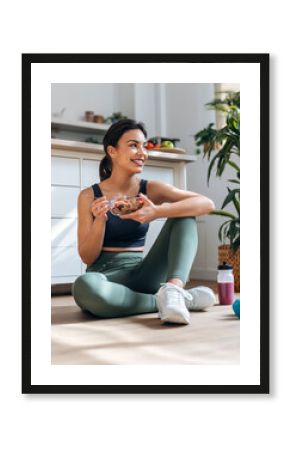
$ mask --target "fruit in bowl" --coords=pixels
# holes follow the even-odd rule
[[[166,140],[167,141],[162,141],[161,143],[161,147],[164,148],[172,148],[170,149],[174,148],[174,143],[172,141]]]
[[[122,215],[129,214],[136,211],[141,208],[144,204],[144,200],[139,196],[130,197],[124,196],[126,197],[119,198],[111,202],[111,213],[115,215]]]
[[[176,142],[181,140],[178,138],[173,138],[156,136],[148,139],[145,145],[148,151],[149,150],[157,150],[160,148],[170,149],[174,149],[175,147]]]
[[[152,150],[154,147],[154,143],[150,141],[148,141],[145,146],[147,149],[148,150]]]

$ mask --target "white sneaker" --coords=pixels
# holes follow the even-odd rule
[[[183,289],[171,283],[164,283],[158,291],[156,295],[157,302],[157,306],[159,311],[159,317],[163,322],[167,322],[183,324],[190,324],[190,315],[185,303],[185,299],[191,299],[191,295],[189,294]]]
[[[186,307],[191,311],[200,311],[205,309],[214,305],[216,301],[216,298],[213,290],[207,287],[201,286],[200,286],[193,288],[186,291],[190,294],[191,294],[191,300],[187,297],[185,301]]]

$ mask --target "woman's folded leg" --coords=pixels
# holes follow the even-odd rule
[[[144,313],[157,312],[155,295],[136,292],[121,284],[110,281],[106,279],[103,274],[95,272],[89,272],[75,279],[73,287],[73,295],[77,304],[81,309],[89,312],[96,316],[103,318],[112,318]]]
[[[198,240],[197,225],[194,217],[186,217],[182,218],[172,218],[167,220],[155,242],[147,255],[139,265],[131,279],[131,288],[141,292],[156,293],[160,286],[160,283],[164,283],[173,278],[180,279],[184,284],[187,282],[190,271],[197,252]]]

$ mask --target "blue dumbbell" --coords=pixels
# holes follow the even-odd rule
[[[240,299],[236,299],[232,305],[233,310],[237,317],[240,318]]]

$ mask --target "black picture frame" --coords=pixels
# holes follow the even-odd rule
[[[22,54],[22,393],[71,394],[214,394],[265,394],[269,393],[269,270],[269,100],[269,67],[270,55],[253,53],[195,54],[181,53],[175,54],[40,54]],[[63,64],[76,63],[97,63],[117,63],[121,64],[132,63],[201,63],[205,64],[212,63],[237,63],[258,64],[260,68],[260,260],[261,264],[260,277],[260,384],[251,385],[106,385],[33,385],[31,379],[31,239],[31,70],[32,64],[59,63]]]

